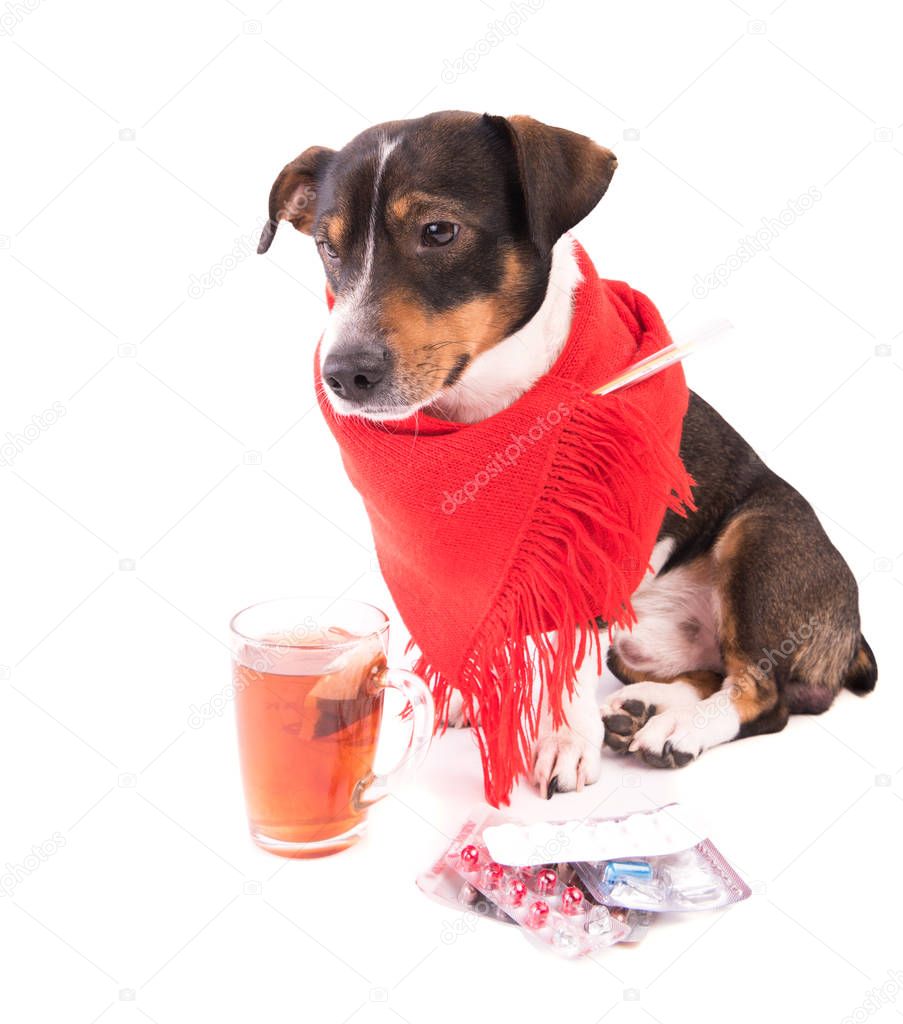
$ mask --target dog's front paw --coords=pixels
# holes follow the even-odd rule
[[[447,707],[447,717],[446,721],[449,728],[468,728],[473,724],[470,719],[464,705],[464,700],[459,690],[454,690],[451,694]]]
[[[629,745],[629,751],[638,753],[649,766],[659,768],[680,768],[697,758],[704,748],[703,731],[696,725],[693,708],[668,710],[653,716],[637,731]]]
[[[584,786],[598,782],[601,770],[601,728],[577,732],[566,725],[540,736],[534,749],[533,781],[543,798],[549,798],[557,792],[580,791]]]

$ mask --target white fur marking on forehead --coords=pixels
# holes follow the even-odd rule
[[[372,272],[379,202],[379,192],[387,160],[398,144],[398,138],[390,140],[384,137],[380,140],[377,169],[374,179],[373,191],[369,218],[367,242],[364,262],[361,275],[355,286],[354,292],[360,290],[362,294],[366,292]]]
[[[369,288],[373,267],[379,203],[379,193],[387,160],[398,144],[398,137],[391,139],[383,135],[379,141],[370,210],[369,215],[364,259],[360,275],[348,293],[335,301],[322,340],[320,357],[322,362],[333,347],[344,326],[348,324],[358,313]]]

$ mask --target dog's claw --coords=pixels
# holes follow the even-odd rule
[[[579,791],[598,780],[601,769],[601,721],[595,717],[592,722],[595,734],[583,735],[573,732],[566,727],[542,737],[537,743],[534,752],[533,783],[537,786],[540,796],[549,799],[556,794]]]
[[[655,753],[639,746],[639,751],[644,761],[653,768],[681,768],[694,759],[694,755],[685,751],[675,750],[671,741],[667,740],[663,745],[660,753]]]

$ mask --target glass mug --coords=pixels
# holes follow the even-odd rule
[[[387,794],[386,781],[403,767],[420,763],[428,750],[434,727],[434,701],[425,683],[412,673],[387,666],[389,619],[375,606],[345,599],[287,598],[253,605],[236,614],[230,624],[240,758],[251,836],[263,849],[287,857],[322,856],[351,846],[365,832],[367,808]],[[375,775],[373,765],[381,723],[384,691],[388,688],[399,690],[410,706],[411,736],[403,757],[388,775]]]

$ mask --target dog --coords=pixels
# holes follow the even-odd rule
[[[602,200],[617,166],[616,155],[584,136],[526,118],[448,111],[371,127],[340,150],[310,147],[283,169],[274,182],[258,252],[266,252],[282,219],[315,239],[334,305],[320,347],[321,384],[337,413],[386,420],[405,418],[418,410],[453,421],[473,424],[509,406],[551,367],[569,335],[573,291],[581,278],[569,232]],[[682,767],[716,744],[783,729],[790,714],[821,714],[843,688],[865,695],[877,684],[877,662],[860,629],[857,582],[802,495],[768,468],[739,434],[703,399],[691,392],[679,452],[694,482],[695,510],[684,517],[666,512],[648,572],[631,600],[638,620],[632,630],[614,630],[606,664],[623,685],[598,708],[596,660],[587,656],[576,669],[577,686],[565,704],[566,722],[556,728],[546,707],[540,715],[532,778],[542,795],[578,789],[599,779],[603,745],[620,754],[636,753],[651,767]]]

